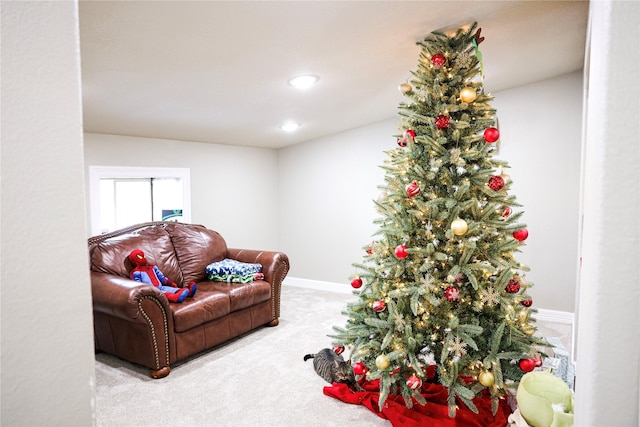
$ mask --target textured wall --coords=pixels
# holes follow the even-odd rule
[[[92,313],[86,251],[85,204],[83,182],[82,132],[77,10],[76,2],[1,2],[2,60],[1,231],[1,371],[1,424],[15,426],[73,425],[86,426],[93,424],[94,373]]]
[[[588,66],[589,82],[587,103],[584,172],[584,224],[582,244],[583,264],[579,289],[576,398],[576,426],[637,426],[639,422],[639,360],[640,346],[638,338],[640,303],[640,285],[638,281],[639,247],[640,173],[638,167],[640,152],[638,137],[640,133],[640,66],[640,52],[637,46],[640,36],[640,2],[598,1],[590,5],[591,35]]]

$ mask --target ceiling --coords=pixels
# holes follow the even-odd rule
[[[477,21],[486,40],[480,46],[485,64],[485,90],[491,93],[583,69],[589,2],[585,1],[177,1],[79,1],[84,127],[86,132],[271,148],[280,148],[395,117],[398,103],[403,99],[397,86],[408,79],[416,67],[420,50],[416,44],[432,31],[459,27]],[[321,77],[315,87],[302,91],[287,84],[288,78],[306,72]],[[288,119],[303,124],[293,133],[283,132],[278,126]]]

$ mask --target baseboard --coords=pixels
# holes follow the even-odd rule
[[[291,277],[286,277],[283,283],[286,286],[292,286],[305,288],[309,289],[320,290],[331,292],[342,293],[347,294],[351,294],[353,290],[349,284],[341,284],[333,282],[327,282],[308,279],[299,278]]]
[[[315,280],[292,277],[287,277],[283,282],[285,286],[292,286],[338,293],[351,294],[353,290],[348,283],[340,284],[341,283],[319,281]],[[573,325],[574,321],[574,313],[540,308],[534,317],[538,320]]]
[[[561,311],[545,309],[538,309],[538,313],[533,315],[537,320],[558,323],[573,325],[574,321],[574,313],[570,312]]]

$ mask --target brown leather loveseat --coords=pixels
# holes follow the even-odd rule
[[[203,226],[170,222],[155,222],[137,225],[88,239],[93,304],[95,349],[150,368],[150,377],[161,378],[169,374],[171,364],[264,325],[275,326],[279,323],[281,286],[289,268],[289,259],[284,253],[226,248],[226,243],[220,234]],[[133,267],[127,257],[133,249],[142,249],[149,263],[157,265],[161,272],[181,287],[193,281],[197,282],[197,292],[193,298],[186,298],[182,303],[169,303],[165,295],[156,287],[128,279]],[[226,258],[246,263],[261,263],[264,279],[245,283],[208,282],[204,271],[210,263]]]

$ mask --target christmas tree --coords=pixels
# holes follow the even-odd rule
[[[535,336],[532,301],[527,291],[533,286],[523,273],[529,270],[514,257],[528,234],[524,224],[518,222],[524,212],[513,209],[520,206],[509,192],[511,180],[504,172],[508,167],[507,162],[493,158],[499,138],[496,113],[489,103],[493,98],[484,92],[480,29],[474,24],[451,35],[436,31],[422,42],[418,65],[411,78],[400,86],[406,100],[400,104],[398,146],[388,152],[384,165],[385,181],[375,205],[380,217],[375,222],[379,228],[361,263],[354,264],[359,273],[352,281],[357,300],[348,304],[344,314],[348,317],[345,328],[336,326],[332,338],[336,347],[349,349],[354,371],[361,378],[380,381],[380,409],[390,394],[401,394],[407,406],[426,402],[419,392],[423,380],[427,382],[426,365],[436,364],[436,381],[448,390],[449,415],[454,417],[458,399],[477,413],[473,399],[482,394],[491,396],[494,413],[508,388],[515,388],[523,375],[541,364],[540,348],[549,344]]]

